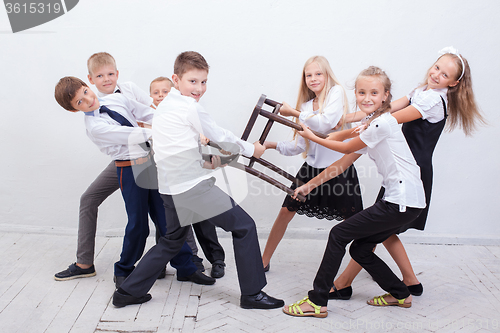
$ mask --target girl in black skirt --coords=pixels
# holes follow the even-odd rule
[[[275,250],[282,238],[289,223],[296,213],[321,219],[340,221],[362,210],[361,193],[356,170],[353,165],[342,171],[339,176],[332,179],[317,188],[307,196],[306,202],[301,203],[287,196],[270,232],[262,258],[265,270],[269,270],[269,262]],[[314,56],[307,60],[303,69],[300,89],[296,107],[300,112],[284,103],[279,113],[284,116],[292,116],[301,121],[314,130],[324,133],[330,133],[345,116],[348,110],[347,98],[343,88],[335,77],[326,58],[319,56]],[[303,154],[305,162],[298,172],[296,177],[306,183],[319,174],[327,167],[343,157],[343,155],[296,135],[296,141],[290,142],[264,142],[265,149],[276,149],[280,154],[288,156]],[[349,161],[346,165],[351,165],[353,161]]]
[[[426,207],[420,216],[412,222],[400,228],[398,234],[412,228],[419,230],[424,230],[430,204],[433,176],[432,155],[441,134],[447,123],[449,131],[459,126],[467,135],[471,135],[478,123],[485,123],[476,103],[472,89],[471,72],[467,61],[454,47],[447,47],[439,52],[440,56],[427,73],[423,83],[406,96],[394,101],[391,105],[393,114],[399,124],[403,123],[402,130],[414,157],[421,170],[421,179],[423,183],[426,197]],[[408,287],[412,295],[419,296],[423,293],[423,288],[414,272],[403,245],[395,233],[383,243],[397,264],[403,276],[403,281]],[[334,282],[336,289],[330,296],[336,299],[349,299],[352,293],[351,283],[362,268],[352,259],[346,269]],[[347,121],[359,121],[364,115],[361,111],[349,115]],[[382,189],[379,197],[384,194]]]

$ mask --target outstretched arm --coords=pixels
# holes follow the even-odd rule
[[[409,104],[407,97],[403,97],[391,103],[391,114],[395,117],[399,124],[409,122],[422,117],[421,113],[413,106]]]
[[[308,127],[301,123],[303,131],[297,131],[301,136],[326,147],[333,150],[337,151],[341,153],[348,154],[359,150],[367,146],[359,137],[359,136],[347,142],[336,141],[332,140],[324,139],[318,137],[312,133]]]
[[[331,179],[336,177],[342,173],[358,159],[362,154],[352,153],[351,154],[347,154],[328,167],[324,170],[317,176],[312,179],[307,183],[295,189],[293,198],[295,198],[299,193],[305,196],[311,192],[315,188],[326,182]]]

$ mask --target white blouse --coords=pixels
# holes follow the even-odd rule
[[[343,113],[345,100],[343,88],[338,85],[334,85],[329,91],[324,103],[323,113],[319,113],[319,110],[313,111],[313,99],[307,102],[302,104],[300,112],[299,120],[315,131],[327,134],[333,132],[333,128],[337,125],[341,118]],[[309,141],[309,148],[306,159],[306,163],[311,166],[317,168],[326,168],[344,155],[316,143]],[[302,137],[298,136],[298,140],[290,141],[281,141],[277,143],[276,150],[281,154],[287,156],[292,156],[297,155],[305,151],[306,147],[305,141]]]
[[[414,89],[411,93],[407,95],[408,100],[412,99],[411,100],[411,105],[415,107],[421,114],[423,119],[427,120],[431,123],[436,123],[444,119],[444,114],[443,103],[441,97],[442,97],[446,104],[448,103],[447,98],[447,94],[448,88],[438,89],[432,89],[424,90],[427,86],[418,88]]]
[[[399,205],[401,213],[406,211],[406,207],[425,208],[425,195],[420,175],[420,170],[410,150],[399,125],[394,117],[389,113],[385,113],[371,122],[367,129],[360,134],[360,138],[367,146],[356,153],[368,153],[368,156],[375,162],[378,172],[383,178],[382,185],[385,189],[384,200]]]

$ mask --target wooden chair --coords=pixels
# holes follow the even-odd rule
[[[302,131],[302,127],[298,124],[283,117],[278,115],[280,109],[282,104],[266,98],[266,95],[261,95],[250,117],[241,139],[246,141],[248,138],[259,115],[269,119],[259,139],[259,143],[263,144],[271,129],[275,121],[284,125]],[[299,186],[303,185],[304,183],[275,165],[261,158],[250,157],[247,165],[236,162],[234,155],[226,157],[222,157],[222,163],[226,162],[231,166],[241,169],[259,178],[284,191],[289,195],[293,195],[294,190],[269,176],[253,168],[254,163],[256,162],[268,168]],[[299,194],[296,198],[303,202],[307,199],[303,195]],[[325,139],[327,135],[313,131],[314,134]],[[272,111],[263,110],[264,104],[273,108]],[[220,150],[221,148],[215,143],[209,142],[210,145]]]

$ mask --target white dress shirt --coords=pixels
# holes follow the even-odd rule
[[[420,176],[420,170],[410,150],[401,130],[401,126],[391,114],[387,112],[372,121],[366,130],[360,134],[360,139],[368,146],[358,151],[358,153],[368,153],[368,156],[375,162],[378,172],[383,178],[382,185],[385,189],[384,200],[399,205],[401,213],[406,211],[406,207],[422,208],[426,207],[424,190]]]
[[[145,142],[151,137],[152,133],[150,129],[138,127],[137,120],[145,122],[152,121],[154,109],[126,97],[122,94],[111,94],[98,99],[102,107],[102,104],[125,117],[134,127],[123,126],[112,118],[106,113],[100,113],[99,109],[92,112],[85,113],[85,124],[88,136],[98,147],[102,152],[108,155],[114,160],[129,160],[147,156],[150,153],[138,145]]]
[[[315,131],[326,134],[333,132],[333,128],[337,125],[343,115],[344,105],[344,96],[343,87],[336,85],[330,89],[330,90],[325,100],[323,113],[319,113],[319,110],[313,111],[313,99],[307,102],[302,104],[300,112],[299,120]],[[306,159],[307,164],[316,168],[326,168],[344,155],[311,141],[309,141],[309,148]],[[297,155],[305,151],[306,147],[305,140],[299,135],[295,141],[281,141],[277,143],[276,150],[281,154],[287,156],[292,156]]]
[[[432,89],[424,90],[427,86],[414,89],[411,93],[407,95],[408,100],[412,99],[411,100],[411,105],[415,107],[421,114],[423,119],[427,120],[431,123],[436,123],[444,119],[443,103],[441,97],[442,97],[446,104],[448,103],[447,98],[447,94],[448,88],[438,89]]]
[[[243,141],[229,131],[218,126],[202,106],[191,97],[182,96],[178,90],[173,87],[169,94],[157,107],[153,121],[153,146],[155,153],[154,157],[158,168],[159,192],[172,195],[182,193],[190,189],[203,180],[211,177],[211,170],[203,169],[198,143],[200,132],[211,140],[220,144],[223,149],[250,157],[254,152],[253,144]]]
[[[117,86],[115,88],[115,93],[119,88],[120,93],[131,99],[135,100],[145,105],[150,106],[153,104],[153,98],[149,96],[146,92],[138,87],[135,83],[129,81],[122,83],[117,83]],[[104,97],[110,94],[104,94],[99,91],[97,93],[98,97]]]

